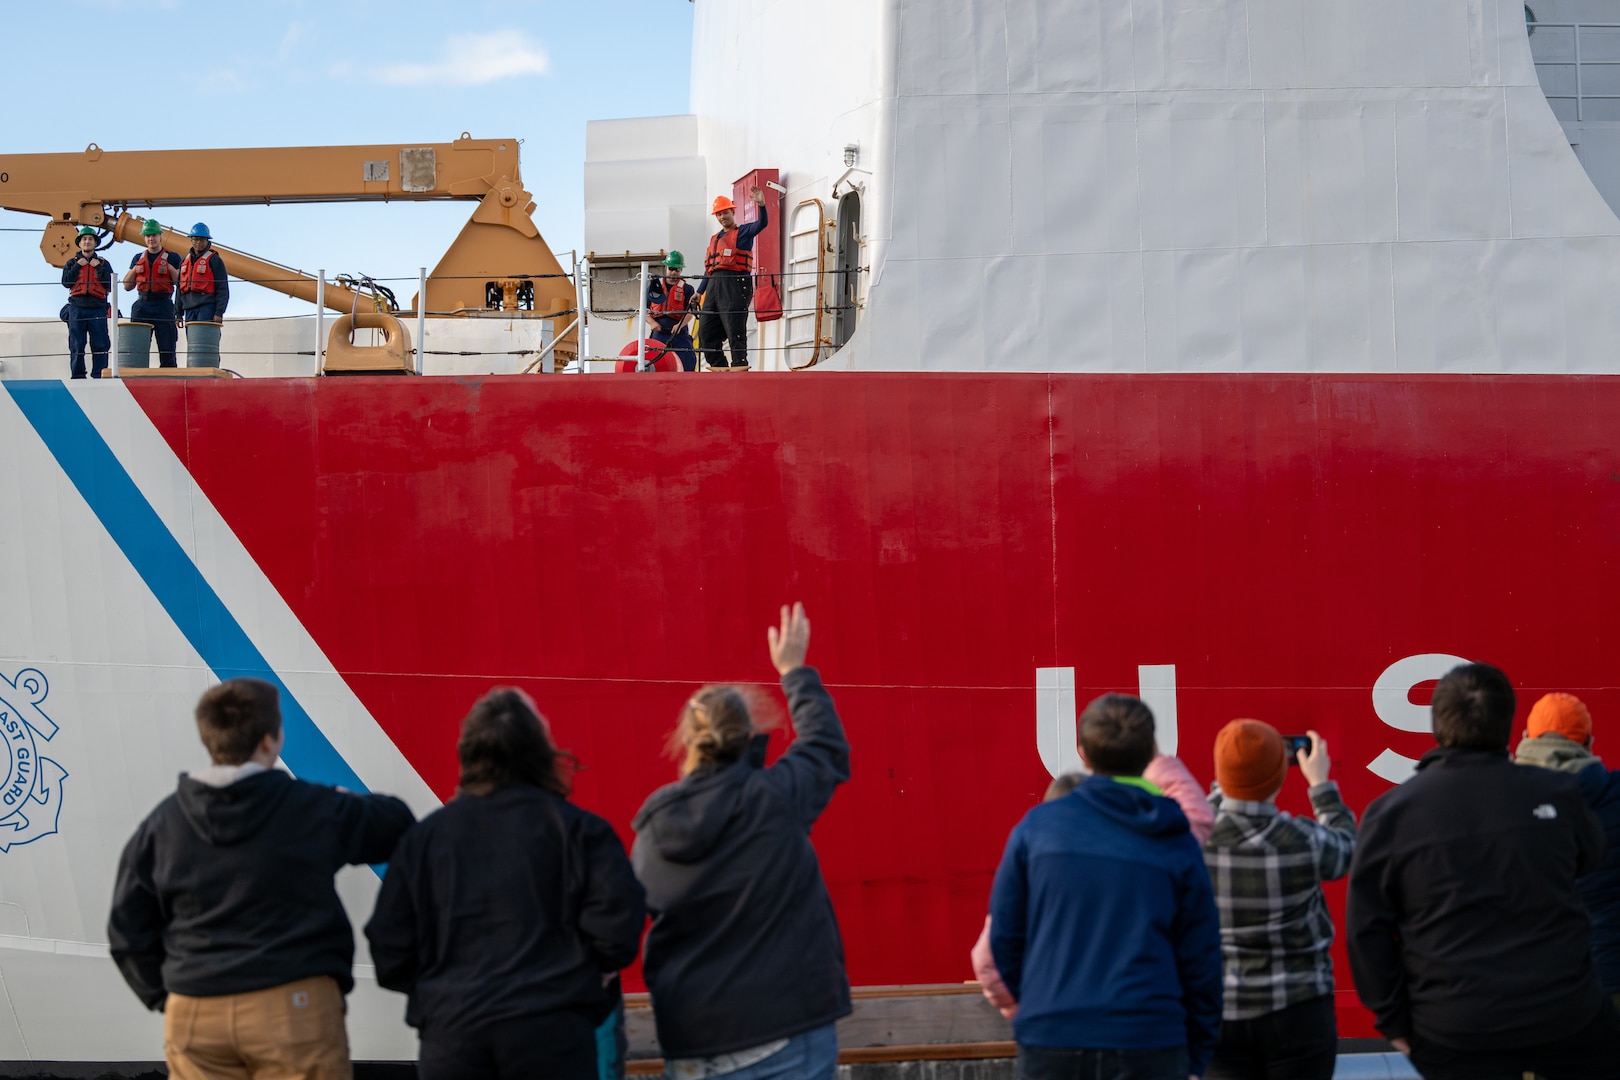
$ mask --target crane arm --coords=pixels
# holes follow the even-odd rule
[[[165,151],[105,151],[93,144],[81,153],[0,155],[0,208],[46,215],[56,222],[95,226],[107,225],[106,208],[392,200],[489,199],[507,213],[502,221],[527,236],[537,235],[527,191],[523,192],[516,139],[477,140],[465,135],[454,142],[413,146],[388,145]]]

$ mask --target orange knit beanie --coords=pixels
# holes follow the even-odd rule
[[[1224,795],[1229,798],[1250,801],[1263,801],[1281,788],[1286,774],[1287,756],[1285,744],[1279,732],[1269,724],[1251,719],[1237,719],[1229,723],[1218,733],[1215,744],[1215,775]]]
[[[1584,743],[1591,736],[1592,722],[1588,709],[1580,699],[1567,693],[1556,692],[1545,695],[1536,702],[1529,715],[1527,733],[1530,738],[1536,738],[1548,733],[1558,733],[1577,743]]]

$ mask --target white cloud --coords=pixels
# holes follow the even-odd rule
[[[308,35],[309,23],[295,21],[290,23],[278,46],[277,55],[280,60],[285,61],[292,55],[293,51]]]
[[[497,31],[489,33],[454,35],[447,39],[442,59],[427,63],[405,63],[389,65],[376,70],[375,75],[383,82],[398,85],[418,85],[431,84],[461,86],[481,85],[504,79],[542,75],[548,70],[549,60],[543,49],[522,32]]]

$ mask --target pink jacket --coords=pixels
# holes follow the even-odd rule
[[[1165,796],[1176,801],[1188,819],[1190,831],[1202,846],[1207,841],[1214,828],[1215,814],[1198,783],[1187,768],[1178,758],[1160,755],[1154,758],[1144,773],[1144,778],[1161,789]],[[1007,989],[993,960],[989,942],[990,920],[987,915],[982,931],[970,954],[975,978],[981,986],[985,997],[1010,1021],[1017,1013],[1017,1004]]]

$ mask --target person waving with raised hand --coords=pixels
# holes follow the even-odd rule
[[[849,747],[842,724],[816,670],[805,665],[811,626],[801,604],[794,604],[767,633],[768,651],[788,701],[796,739],[776,763],[764,765],[768,734],[757,725],[745,694],[737,686],[707,685],[687,699],[672,741],[682,755],[679,780],[652,793],[634,819],[633,866],[647,893],[647,907],[653,921],[644,943],[644,968],[668,1076],[677,1080],[778,1080],[831,1080],[837,1067],[836,1021],[852,1012],[840,933],[809,833],[838,786],[850,777]]]

